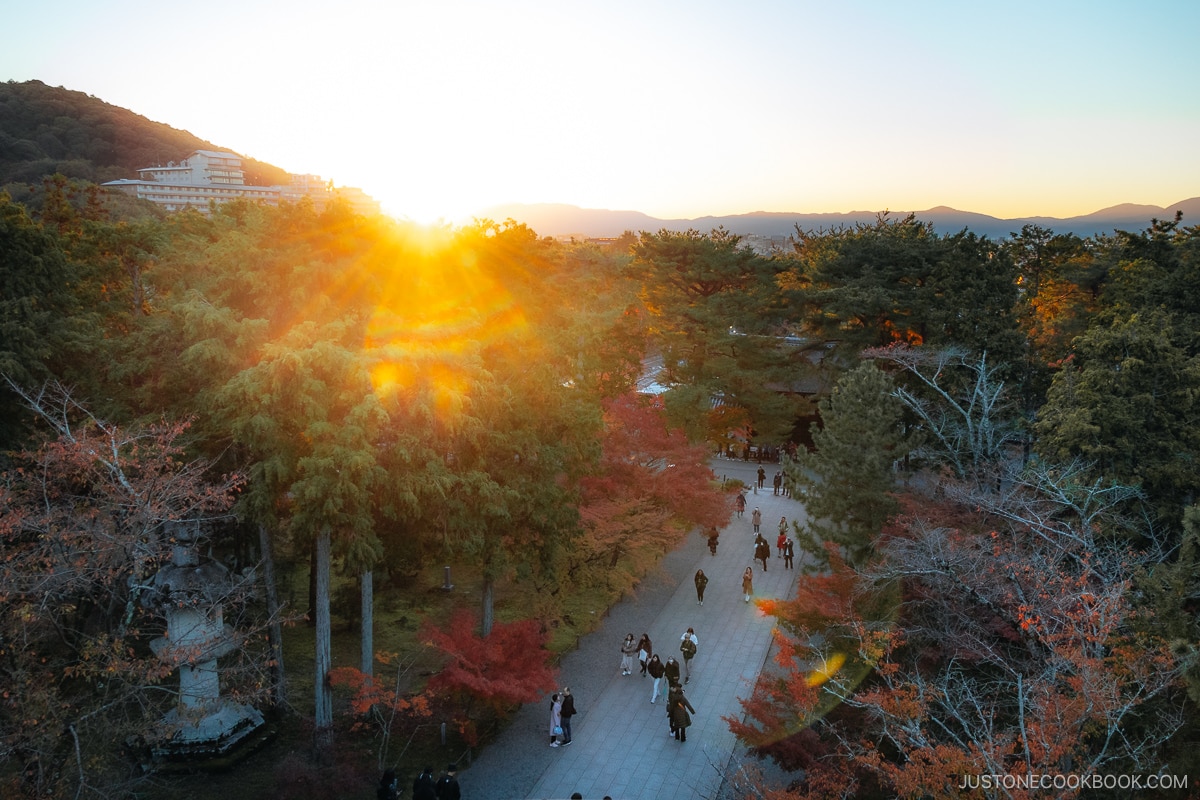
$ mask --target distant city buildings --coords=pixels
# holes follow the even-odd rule
[[[211,203],[221,203],[240,198],[277,205],[283,202],[297,202],[308,197],[319,210],[336,198],[345,201],[358,213],[373,214],[380,212],[380,204],[360,189],[348,187],[337,187],[315,175],[292,175],[289,185],[260,186],[246,185],[241,157],[233,153],[207,150],[196,150],[179,163],[170,162],[165,166],[146,167],[138,170],[139,179],[123,179],[107,182],[104,186],[162,206],[166,211],[180,211],[191,207],[207,215]]]

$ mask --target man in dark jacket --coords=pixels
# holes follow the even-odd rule
[[[668,687],[680,685],[680,680],[681,670],[678,662],[673,656],[669,657],[664,667],[664,674],[668,681]]]
[[[563,732],[563,739],[560,746],[565,746],[572,743],[571,720],[572,716],[577,714],[573,696],[569,687],[562,690],[562,704],[560,712],[561,725]]]
[[[760,536],[756,538],[754,558],[762,562],[762,568],[764,572],[767,570],[767,561],[771,556],[769,543]]]
[[[438,780],[435,786],[435,791],[437,800],[461,800],[461,790],[455,776],[457,771],[456,764],[451,764],[447,766],[446,771]]]
[[[432,766],[425,766],[423,770],[414,780],[412,790],[412,794],[413,800],[437,800],[437,796],[435,790],[435,779],[432,774],[433,769]]]

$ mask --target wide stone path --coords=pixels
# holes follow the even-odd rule
[[[678,800],[716,797],[735,742],[722,716],[742,716],[738,698],[747,696],[766,659],[771,643],[772,621],[742,599],[741,574],[752,561],[751,511],[757,506],[763,511],[762,533],[773,547],[766,574],[755,565],[755,597],[789,597],[793,591],[798,570],[785,570],[774,548],[780,517],[806,519],[800,503],[772,494],[771,479],[779,466],[766,463],[767,487],[756,494],[747,490],[747,511],[722,530],[717,556],[710,556],[704,539],[696,533],[664,559],[662,570],[644,579],[637,592],[614,607],[602,625],[562,660],[560,682],[571,687],[579,712],[573,720],[574,742],[568,747],[549,748],[549,697],[521,708],[513,724],[481,752],[473,764],[458,775],[465,800],[525,800],[529,798],[569,798],[574,791],[588,798]],[[683,663],[678,648],[681,635],[691,625],[700,641],[686,695],[697,710],[685,744],[670,737],[663,702],[650,704],[651,678],[621,675],[619,647],[626,633],[648,633],[662,659],[671,654]],[[740,478],[752,486],[757,464],[715,458],[711,464],[716,477]],[[703,607],[697,604],[692,576],[702,567],[710,578]]]

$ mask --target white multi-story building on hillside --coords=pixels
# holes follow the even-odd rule
[[[246,184],[241,157],[233,153],[198,149],[181,162],[138,169],[139,179],[124,179],[107,182],[104,186],[158,204],[168,211],[179,211],[190,207],[207,214],[211,203],[221,203],[240,198],[276,205],[282,202],[297,202],[307,197],[320,209],[335,197],[342,196],[359,213],[379,213],[379,204],[359,189],[347,188],[336,189],[316,175],[293,175],[289,186],[255,186]]]

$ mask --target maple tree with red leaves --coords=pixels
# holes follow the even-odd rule
[[[433,712],[427,695],[408,692],[405,679],[414,661],[403,662],[396,653],[376,652],[374,658],[385,666],[395,666],[395,677],[390,686],[375,676],[352,667],[338,667],[329,671],[330,686],[345,688],[350,691],[349,711],[356,719],[350,730],[363,730],[373,725],[378,732],[380,743],[377,760],[377,768],[382,769],[391,762],[390,745],[397,725],[407,722],[417,725],[417,720],[428,718]]]
[[[596,472],[580,480],[582,536],[566,571],[573,577],[603,582],[621,592],[630,587],[640,574],[638,568],[652,563],[678,544],[690,529],[725,526],[732,515],[731,496],[714,481],[705,446],[690,444],[682,431],[669,429],[660,402],[630,394],[605,402],[601,461]],[[629,569],[615,570],[622,562],[630,565]]]
[[[477,633],[477,618],[469,610],[459,609],[444,627],[426,621],[421,630],[421,637],[447,657],[441,671],[429,680],[426,691],[431,695],[443,695],[457,703],[463,714],[458,721],[460,732],[471,746],[478,741],[472,712],[477,703],[499,715],[517,704],[536,701],[543,693],[555,689],[557,672],[550,664],[551,653],[545,648],[549,638],[536,620],[497,622],[485,638]]]

